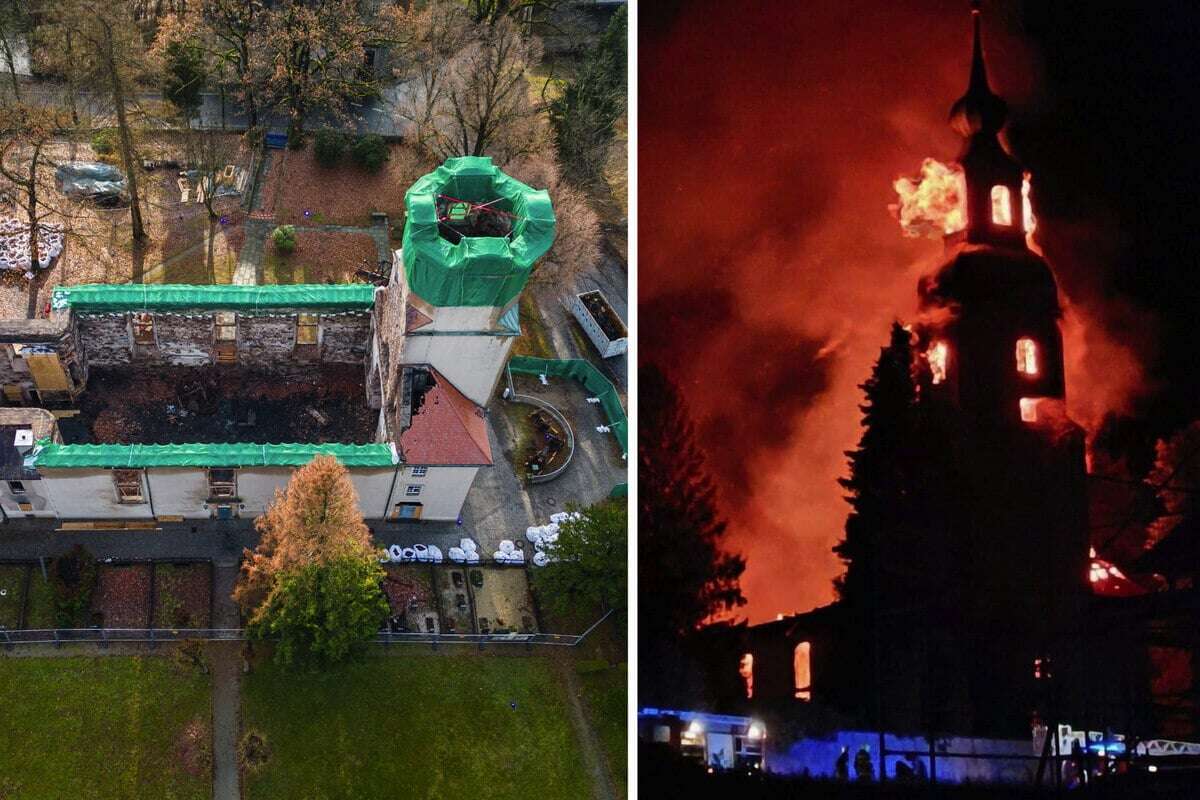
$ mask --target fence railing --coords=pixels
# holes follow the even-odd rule
[[[195,628],[191,629],[127,628],[86,628],[72,629],[0,630],[0,645],[47,644],[60,646],[71,643],[149,643],[183,641],[240,641],[248,638],[244,628]],[[465,633],[417,632],[379,632],[371,641],[382,645],[405,644],[454,645],[519,645],[576,646],[612,613],[611,609],[581,634],[525,633],[514,632],[469,634]]]

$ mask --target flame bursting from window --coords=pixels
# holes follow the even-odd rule
[[[964,171],[957,165],[946,165],[930,157],[923,161],[919,178],[900,177],[893,184],[900,201],[888,207],[900,222],[904,236],[935,238],[961,231],[966,225],[966,188]]]
[[[949,355],[948,346],[944,341],[937,341],[930,346],[925,355],[929,365],[931,374],[931,383],[936,384],[942,383],[947,377]]]
[[[899,221],[905,236],[936,238],[963,230],[967,223],[966,188],[965,174],[959,165],[943,163],[933,158],[923,160],[918,178],[901,176],[893,183],[899,202],[888,206]],[[991,193],[993,223],[1006,226],[1013,224],[1012,204],[1007,186],[994,186]],[[1030,201],[1031,184],[1029,173],[1025,173],[1022,181],[1020,206],[1022,227],[1027,236],[1032,235],[1037,226]]]
[[[752,653],[745,653],[741,658],[738,671],[745,684],[746,696],[749,700],[753,698],[753,664],[754,658]]]

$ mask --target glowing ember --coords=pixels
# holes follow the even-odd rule
[[[1035,343],[1031,338],[1019,338],[1016,344],[1016,352],[1017,368],[1018,372],[1030,376],[1036,376],[1038,372],[1037,347]]]
[[[888,207],[900,222],[904,236],[934,238],[955,233],[965,228],[967,219],[965,174],[959,165],[947,165],[928,157],[922,164],[920,176],[916,179],[904,177],[898,178],[893,185],[899,197],[899,203]]]
[[[938,384],[946,380],[948,364],[948,345],[942,341],[937,341],[930,346],[925,355],[930,367],[932,384]]]

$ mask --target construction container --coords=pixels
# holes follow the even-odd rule
[[[602,357],[607,358],[626,353],[628,344],[628,332],[626,326],[599,289],[575,295],[571,308],[572,312],[596,347]]]

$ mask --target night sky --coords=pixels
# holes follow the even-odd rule
[[[859,391],[894,319],[913,319],[918,277],[932,270],[942,255],[941,242],[904,238],[888,210],[896,176],[915,173],[926,156],[953,161],[962,142],[945,123],[949,107],[965,88],[970,54],[970,22],[966,0],[728,3],[697,0],[640,4],[639,78],[640,342],[642,358],[662,364],[683,388],[731,525],[730,545],[747,556],[745,613],[753,622],[829,602],[839,565],[831,551],[848,511],[836,482],[859,435]],[[1154,439],[1200,416],[1200,373],[1197,368],[1200,248],[1199,10],[1192,4],[984,2],[984,42],[992,88],[1010,103],[1008,139],[1017,158],[1032,172],[1038,243],[1058,276],[1066,308],[1064,324],[1069,411],[1093,435],[1144,462]]]

